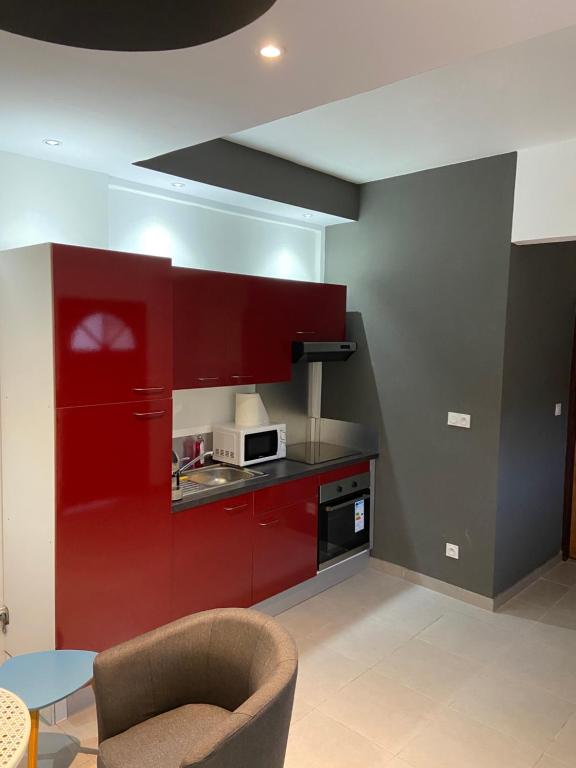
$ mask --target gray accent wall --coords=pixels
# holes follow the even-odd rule
[[[326,281],[348,285],[349,335],[360,343],[359,352],[345,364],[324,365],[323,417],[371,423],[380,429],[381,456],[376,465],[375,556],[484,595],[493,595],[502,385],[516,155],[510,154],[366,184],[361,189],[360,221],[326,229]],[[471,413],[471,430],[447,427],[447,411]],[[460,561],[445,557],[446,541],[460,545]]]
[[[567,420],[576,294],[576,242],[512,247],[510,267],[505,347],[498,503],[496,530],[495,592],[499,594],[557,554],[561,547],[564,483],[564,466],[567,438]],[[554,415],[555,403],[561,403],[563,412],[560,418]]]

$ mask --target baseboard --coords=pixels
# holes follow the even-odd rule
[[[493,598],[488,597],[412,570],[396,564],[373,557],[370,558],[370,567],[374,568],[388,574],[419,585],[439,593],[492,612],[497,610],[535,581],[542,577],[562,560],[561,552],[523,578],[511,587]]]
[[[494,598],[495,610],[498,609],[511,599],[518,595],[522,591],[535,581],[540,578],[562,561],[562,555],[560,551],[559,553],[542,565],[537,568],[508,589],[500,593]]]
[[[257,604],[253,608],[273,616],[277,615],[347,579],[368,567],[370,558],[368,552],[362,552],[346,560],[319,572],[316,576],[282,593]]]
[[[494,611],[494,600],[488,597],[465,589],[387,561],[381,560],[372,556],[370,559],[370,566],[391,575],[405,580],[411,583],[419,585],[444,595],[489,611]]]

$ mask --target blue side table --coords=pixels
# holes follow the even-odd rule
[[[16,656],[9,659],[0,667],[0,687],[13,692],[22,699],[30,711],[31,727],[28,751],[28,768],[36,768],[37,760],[39,721],[39,710],[58,702],[75,692],[91,681],[93,674],[93,663],[96,653],[87,651],[62,650],[41,652]]]

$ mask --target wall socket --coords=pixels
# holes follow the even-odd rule
[[[470,414],[466,414],[453,412],[448,412],[447,424],[451,426],[470,429],[471,425],[471,418]]]
[[[447,557],[455,559],[459,559],[459,546],[451,543],[446,543],[446,551],[445,553]]]
[[[558,416],[562,415],[562,403],[556,403],[555,406],[555,416]]]

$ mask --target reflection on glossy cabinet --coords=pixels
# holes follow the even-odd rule
[[[172,296],[171,263],[168,259],[71,246],[52,245],[56,395],[57,407],[143,400],[170,396],[172,387]]]
[[[168,600],[170,579],[170,493],[172,417],[172,401],[166,399],[147,402],[111,404],[57,409],[56,602],[57,648],[101,650],[169,621]]]
[[[246,494],[172,514],[172,619],[207,609],[222,607],[249,607],[252,603],[252,524],[253,502],[252,494]]]

